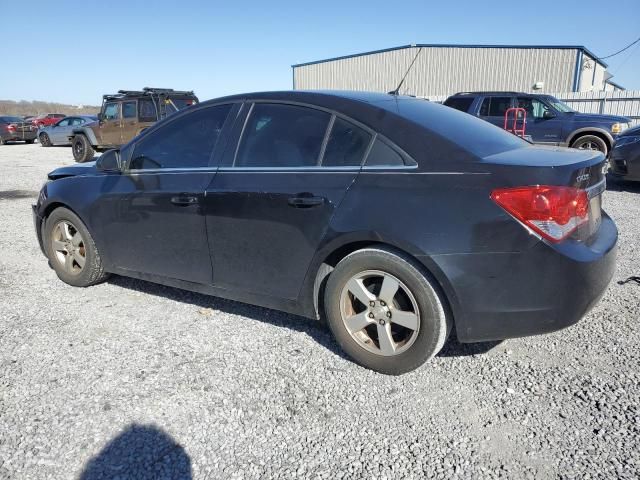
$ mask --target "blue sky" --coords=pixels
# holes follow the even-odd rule
[[[351,1],[207,1],[108,1],[31,0],[27,3],[7,0],[0,0],[0,30],[4,43],[0,84],[0,99],[48,100],[69,103],[99,104],[103,93],[149,86],[194,89],[202,100],[232,93],[292,88],[291,64],[413,43],[506,44],[560,44],[583,45],[599,56],[611,54],[640,36],[640,0],[524,1]],[[640,43],[628,51],[607,61],[615,81],[630,89],[640,89],[640,48]]]

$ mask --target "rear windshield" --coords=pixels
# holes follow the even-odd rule
[[[12,116],[2,116],[1,118],[0,116],[0,121],[4,122],[5,123],[22,123],[23,121],[21,118]]]
[[[484,157],[510,150],[530,145],[528,142],[490,123],[472,116],[444,106],[418,99],[404,99],[399,104],[399,113],[408,119],[425,127],[479,157]]]
[[[447,106],[463,112],[468,112],[468,111],[472,104],[474,99],[473,97],[452,97],[447,99],[443,104]]]

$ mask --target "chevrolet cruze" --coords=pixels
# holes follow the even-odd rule
[[[60,279],[73,286],[88,287],[117,274],[272,308],[312,318],[325,318],[340,347],[358,363],[384,373],[397,374],[415,369],[440,350],[452,329],[460,342],[495,340],[554,331],[577,322],[601,297],[614,272],[617,229],[602,208],[605,159],[601,152],[538,147],[470,115],[419,99],[383,94],[347,92],[273,92],[233,96],[202,103],[163,120],[120,149],[107,152],[94,162],[60,168],[51,172],[32,210],[39,243]]]

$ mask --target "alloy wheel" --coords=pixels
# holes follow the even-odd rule
[[[420,327],[420,315],[418,306],[414,296],[407,286],[397,278],[386,272],[375,270],[367,270],[353,276],[343,288],[340,301],[340,310],[343,323],[353,339],[363,348],[372,353],[383,356],[391,356],[400,354],[408,350],[416,340]]]
[[[62,220],[56,224],[51,233],[51,246],[55,256],[55,260],[61,265],[66,272],[73,275],[77,275],[81,273],[86,263],[86,252],[84,240],[77,228],[70,221]]]

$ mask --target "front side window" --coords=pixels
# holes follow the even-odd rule
[[[245,127],[234,164],[237,167],[308,167],[318,165],[322,144],[330,118],[328,113],[310,108],[297,106],[278,104],[256,103],[253,107]]]
[[[136,109],[136,102],[134,101],[127,101],[122,103],[123,118],[127,119],[132,118],[136,118],[137,114]]]
[[[108,103],[105,105],[104,114],[104,119],[107,120],[115,120],[119,118],[119,107],[118,103]]]
[[[85,123],[87,121],[83,118],[74,118],[73,120],[72,118],[71,125],[74,126],[81,125]]]
[[[542,102],[534,98],[521,97],[517,98],[517,108],[524,108],[527,114],[527,117],[538,119],[544,118],[544,113],[550,110],[548,106]]]
[[[511,105],[511,97],[486,97],[483,101],[480,110],[480,116],[491,116],[504,117],[506,111]]]
[[[135,146],[129,168],[135,170],[148,169],[185,168],[199,168],[208,166],[210,157],[221,132],[227,116],[232,105],[219,105],[198,110],[165,124],[161,128],[142,137]]]
[[[371,139],[371,134],[347,121],[336,117],[329,137],[322,162],[322,166],[360,166]]]
[[[70,122],[70,119],[66,119],[59,121],[57,124],[57,126],[61,127],[68,126]]]

